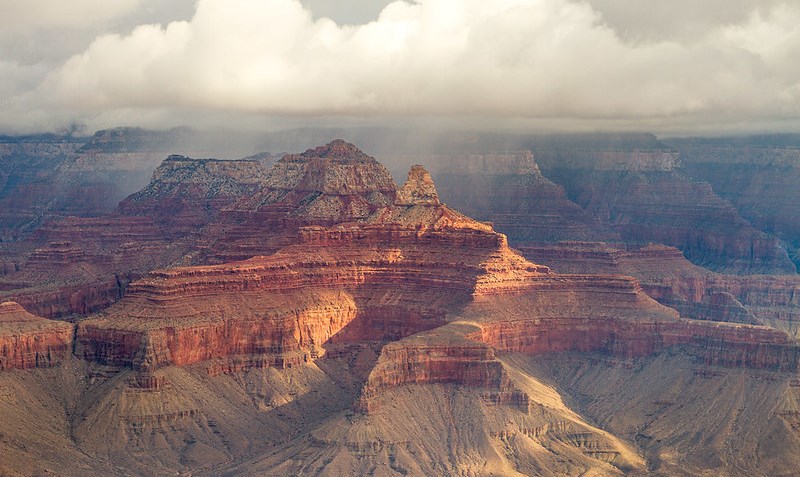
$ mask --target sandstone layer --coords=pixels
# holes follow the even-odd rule
[[[650,245],[643,247],[621,248],[600,243],[564,242],[556,245],[529,245],[521,248],[521,252],[531,260],[547,264],[560,273],[588,272],[602,274],[624,274],[636,277],[647,294],[661,303],[677,310],[684,316],[701,320],[767,325],[786,332],[795,337],[800,336],[800,305],[797,292],[800,288],[800,277],[793,275],[770,276],[766,275],[726,275],[715,273],[691,263],[675,248],[658,245]]]
[[[179,268],[155,272],[129,286],[126,297],[101,317],[83,321],[78,328],[78,354],[101,362],[147,369],[173,364],[187,364],[232,355],[255,356],[255,365],[288,365],[310,359],[324,352],[322,346],[328,342],[395,339],[443,324],[446,312],[477,295],[489,295],[524,288],[528,277],[549,274],[548,268],[530,264],[509,249],[504,236],[438,203],[427,171],[415,167],[396,204],[379,209],[364,223],[327,228],[306,227],[299,230],[300,244],[284,248],[276,254],[223,265]]]
[[[63,466],[62,475],[119,475],[186,472],[195,475],[683,475],[716,472],[728,475],[782,475],[793,471],[799,444],[796,342],[757,311],[786,310],[797,304],[791,277],[730,277],[708,272],[686,261],[675,248],[660,246],[624,249],[577,242],[529,246],[522,250],[532,261],[509,247],[505,236],[441,203],[430,173],[414,165],[399,190],[383,167],[348,143],[336,142],[283,158],[266,176],[237,175],[238,165],[174,158],[165,163],[150,187],[127,202],[132,215],[60,220],[39,232],[46,238],[21,261],[2,266],[10,290],[35,289],[38,278],[57,267],[68,277],[100,277],[116,269],[131,273],[114,277],[120,301],[74,326],[33,317],[14,305],[1,305],[9,322],[69,327],[67,354],[30,355],[28,342],[17,339],[0,348],[15,361],[44,367],[1,373],[0,402],[2,473],[43,474]],[[176,214],[176,221],[155,213],[161,199],[213,207],[211,215]],[[639,169],[674,167],[663,154]],[[64,282],[54,281],[52,302],[64,301]],[[115,288],[90,285],[102,302]],[[613,154],[603,166],[617,173]],[[536,175],[529,167],[513,174]],[[734,448],[738,457],[723,464]]]
[[[294,241],[300,227],[312,225],[328,225],[366,219],[379,208],[394,204],[396,186],[391,176],[384,166],[352,145],[341,140],[336,140],[324,146],[308,150],[301,154],[286,155],[271,168],[260,191],[252,195],[244,197],[229,207],[219,224],[211,228],[209,234],[221,239],[214,242],[208,260],[220,263],[272,252]]]
[[[37,367],[48,367],[56,365],[62,362],[71,355],[73,342],[74,326],[68,323],[52,321],[30,314],[18,304],[13,302],[2,302],[0,306],[0,371],[11,369],[23,369]]]

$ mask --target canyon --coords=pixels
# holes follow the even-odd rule
[[[788,475],[795,467],[800,446],[797,324],[800,282],[781,239],[755,227],[709,185],[690,178],[675,152],[470,152],[423,154],[408,172],[399,188],[386,167],[351,144],[337,140],[301,153],[223,161],[166,154],[145,183],[112,209],[79,217],[52,216],[4,246],[0,293],[0,416],[1,473],[11,475],[144,475],[182,472],[197,475],[693,475]],[[109,142],[140,150],[135,135],[112,132],[95,135],[93,154]]]

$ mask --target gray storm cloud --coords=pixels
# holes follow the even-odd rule
[[[732,1],[726,11],[724,2],[709,0],[706,10],[691,6],[702,2],[655,2],[540,0],[439,0],[397,1],[387,4],[373,21],[356,25],[324,18],[296,0],[199,0],[188,20],[140,25],[123,32],[98,35],[83,50],[41,72],[42,65],[24,65],[0,59],[0,72],[10,86],[0,88],[0,102],[8,114],[0,120],[0,128],[27,127],[51,128],[67,122],[82,122],[98,127],[128,122],[184,123],[193,113],[282,117],[482,117],[501,120],[551,120],[555,122],[669,130],[699,127],[790,127],[800,116],[800,6],[789,2]]]

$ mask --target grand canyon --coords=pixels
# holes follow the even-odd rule
[[[800,133],[800,2],[794,0],[150,0],[0,0],[0,477],[452,477],[800,477]]]
[[[725,145],[738,159],[728,167],[713,167],[722,147],[682,140],[669,145],[649,135],[491,136],[470,149],[457,134],[430,151],[384,150],[387,166],[340,138],[298,153],[260,153],[241,159],[195,159],[181,154],[173,133],[118,128],[86,138],[44,137],[6,138],[2,145],[2,274],[0,278],[0,445],[4,475],[794,475],[800,448],[800,390],[798,333],[800,280],[795,268],[798,236],[789,206],[773,210],[774,195],[755,192],[775,176],[770,163],[785,164],[784,181],[798,168],[791,147],[751,150]],[[265,137],[265,146],[285,139]]]

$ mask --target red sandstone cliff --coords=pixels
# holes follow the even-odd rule
[[[18,304],[13,302],[0,303],[0,370],[53,366],[63,361],[71,354],[74,331],[74,326],[68,323],[52,321],[30,314]]]
[[[550,273],[546,268],[532,265],[508,249],[504,236],[440,204],[428,172],[419,167],[413,168],[395,203],[376,209],[365,222],[329,228],[307,227],[299,230],[300,244],[287,247],[274,255],[231,264],[157,271],[130,286],[126,297],[103,317],[80,322],[78,334],[78,354],[104,362],[149,368],[172,364],[185,364],[233,355],[257,355],[269,365],[306,359],[323,352],[321,346],[330,341],[395,339],[443,324],[446,312],[476,294],[489,294],[525,288],[528,277]]]
[[[800,277],[793,275],[770,276],[762,275],[725,275],[712,272],[688,262],[678,250],[668,246],[650,245],[640,248],[623,249],[599,243],[566,242],[555,245],[529,245],[521,248],[522,253],[531,260],[552,266],[557,273],[577,273],[624,274],[636,277],[640,282],[644,291],[658,301],[679,311],[682,316],[703,320],[768,325],[797,337],[799,318],[797,290],[800,290]]]

